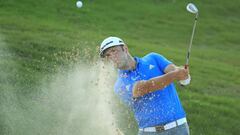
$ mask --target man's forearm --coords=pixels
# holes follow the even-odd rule
[[[168,73],[175,70],[179,68],[179,67],[174,64],[171,64],[169,65],[165,68],[164,73]]]
[[[157,90],[162,89],[171,83],[176,79],[176,76],[177,72],[170,72],[161,76],[156,77],[149,80],[143,81],[141,81],[137,83],[136,84],[133,89],[133,97],[139,97],[149,93],[153,92]]]

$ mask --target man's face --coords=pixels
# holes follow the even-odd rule
[[[127,53],[126,48],[123,47],[125,46],[114,46],[116,47],[112,47],[106,50],[104,54],[104,58],[105,58],[109,61],[113,62],[114,66],[117,68],[121,69],[127,65]]]

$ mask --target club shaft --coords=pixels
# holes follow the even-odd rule
[[[193,27],[190,41],[187,53],[186,64],[185,63],[185,68],[187,68],[189,64],[190,54],[193,40],[194,35],[197,22],[198,14],[196,14]]]

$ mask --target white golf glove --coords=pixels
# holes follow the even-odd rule
[[[188,74],[188,79],[184,80],[180,80],[180,82],[179,80],[180,84],[185,86],[190,84],[191,78],[190,74]]]

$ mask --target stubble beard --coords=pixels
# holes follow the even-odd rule
[[[129,62],[128,55],[124,54],[126,55],[121,56],[121,58],[119,62],[119,63],[116,64],[116,67],[119,69],[125,70],[129,68]]]

